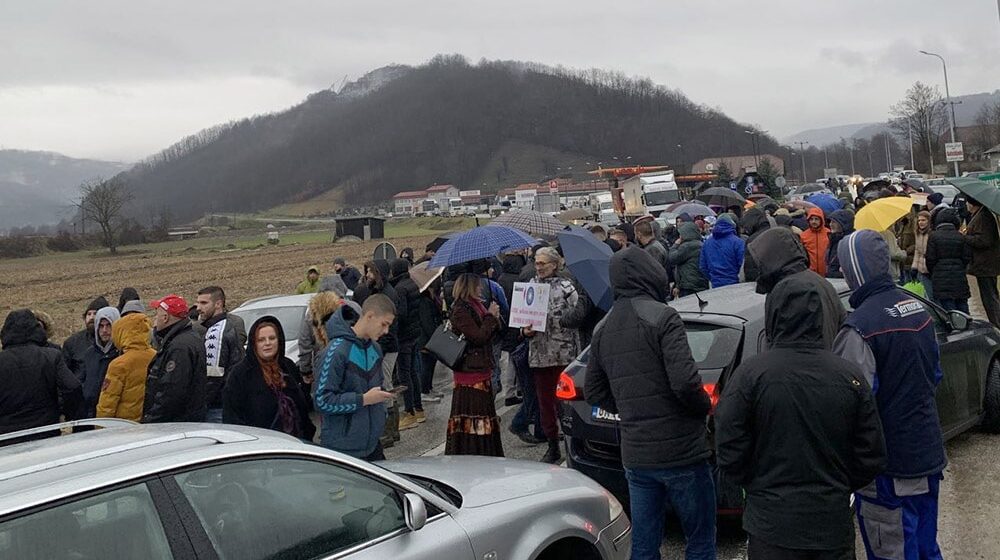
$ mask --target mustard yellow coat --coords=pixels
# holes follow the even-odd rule
[[[120,418],[139,422],[142,417],[148,367],[156,353],[150,346],[151,321],[142,313],[132,313],[115,322],[112,327],[112,342],[123,353],[110,363],[101,391],[96,412],[97,417]]]

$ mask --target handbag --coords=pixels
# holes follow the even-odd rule
[[[467,343],[463,335],[456,334],[451,329],[450,321],[445,321],[442,325],[438,326],[426,344],[425,349],[432,354],[442,363],[453,370],[465,352]]]

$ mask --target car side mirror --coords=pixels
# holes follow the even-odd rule
[[[427,519],[427,510],[426,505],[422,498],[418,495],[413,493],[408,493],[403,495],[404,503],[404,512],[405,522],[408,528],[412,531],[418,531],[426,525]]]
[[[963,331],[969,327],[970,316],[960,311],[951,310],[948,315],[951,325],[954,330]]]

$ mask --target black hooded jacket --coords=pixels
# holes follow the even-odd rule
[[[610,265],[610,275],[616,301],[592,340],[585,387],[586,402],[620,415],[622,462],[627,468],[664,468],[685,466],[707,459],[710,454],[707,443],[706,420],[711,404],[690,351],[683,323],[676,311],[666,305],[666,275],[663,269],[647,252],[637,247],[631,247],[613,255]]]
[[[785,548],[827,550],[853,544],[854,526],[849,501],[850,493],[869,484],[885,466],[885,448],[878,414],[871,389],[858,365],[833,354],[825,343],[824,294],[810,277],[797,273],[778,283],[768,295],[765,305],[765,325],[771,348],[741,364],[726,383],[715,414],[717,465],[743,487],[747,494],[742,526],[748,533],[768,543]]]
[[[164,330],[153,333],[159,348],[148,369],[142,423],[183,422],[203,422],[206,415],[206,392],[207,374],[205,345],[201,336],[194,331],[190,319],[185,318]]]
[[[942,208],[935,215],[934,229],[929,236],[925,253],[927,269],[930,273],[934,299],[968,299],[971,294],[966,275],[966,268],[972,260],[972,249],[964,240],[957,227],[960,223],[957,211],[951,208]]]
[[[84,366],[84,360],[90,349],[94,344],[95,333],[93,328],[85,328],[70,336],[64,341],[62,346],[63,358],[66,365],[76,376],[81,377]],[[105,297],[99,296],[92,301],[85,310],[85,314],[91,310],[97,311],[104,307],[109,306],[108,302]]]
[[[770,223],[765,212],[757,208],[750,208],[741,219],[740,225],[744,233],[747,237],[746,242],[748,244],[754,241],[765,231],[770,228]],[[755,260],[751,254],[747,253],[744,260],[744,273],[745,281],[750,282],[756,281],[759,272],[759,268]]]
[[[283,431],[279,415],[279,401],[276,392],[267,385],[255,350],[251,345],[242,361],[232,369],[222,392],[223,423],[241,425]],[[280,391],[291,400],[295,409],[297,433],[289,434],[307,440],[312,440],[316,429],[309,417],[309,407],[301,376],[295,363],[285,356],[285,334],[278,320],[272,316],[264,316],[254,322],[247,336],[252,345],[256,338],[256,333],[263,323],[268,322],[275,326],[278,338],[278,363],[286,386]]]
[[[60,351],[46,346],[46,335],[33,313],[29,310],[23,309],[8,313],[0,333],[3,349],[0,353],[0,434],[58,423],[61,414],[65,415],[67,420],[77,419],[81,411],[82,399],[82,388],[78,379],[67,367]]]
[[[400,302],[396,291],[390,282],[391,274],[389,262],[382,259],[373,260],[374,269],[376,278],[374,282],[370,282],[364,277],[355,287],[352,299],[359,305],[363,305],[365,300],[372,294],[380,293],[388,297],[393,302],[397,309],[397,314],[387,334],[377,341],[385,354],[399,352],[398,332],[400,321]]]
[[[829,237],[830,241],[825,258],[826,264],[826,277],[831,278],[843,278],[843,273],[838,254],[839,242],[849,235],[854,232],[854,213],[848,210],[841,209],[830,214],[830,219],[832,223],[834,221],[841,225],[841,231],[836,233],[830,233]]]
[[[824,324],[823,328],[825,348],[830,349],[846,317],[846,311],[837,292],[830,283],[808,268],[808,255],[799,239],[791,230],[783,228],[771,228],[762,233],[754,242],[748,245],[748,251],[759,264],[759,274],[756,281],[758,293],[767,294],[783,279],[795,276],[803,278],[814,284],[822,295]]]
[[[422,334],[420,318],[421,304],[420,306],[421,295],[418,287],[409,274],[409,261],[398,257],[391,262],[391,278],[390,282],[396,293],[396,312],[398,327],[398,342],[400,347],[414,346]]]

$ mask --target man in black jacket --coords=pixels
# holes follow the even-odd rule
[[[631,247],[613,255],[610,265],[610,275],[616,302],[593,338],[585,388],[587,402],[620,416],[622,462],[628,479],[633,523],[632,559],[637,560],[658,559],[667,503],[681,520],[687,542],[686,559],[715,559],[716,498],[708,457],[706,418],[712,404],[704,389],[689,347],[683,323],[676,311],[666,305],[667,287],[665,270],[639,247]]]
[[[222,423],[222,392],[226,383],[227,375],[244,357],[244,347],[240,343],[236,327],[226,309],[226,298],[224,290],[217,286],[209,286],[198,291],[196,304],[198,309],[200,325],[206,329],[204,342],[206,355],[206,367],[208,378],[206,384],[206,404],[207,408],[206,421],[216,423]]]
[[[742,363],[725,386],[715,417],[718,466],[744,488],[747,495],[742,527],[750,534],[749,559],[789,559],[840,560],[853,558],[855,538],[850,501],[851,493],[869,484],[884,466],[885,450],[878,414],[869,384],[858,366],[832,353],[824,340],[823,293],[805,276],[793,275],[778,283],[766,298],[765,323],[770,349]]]
[[[399,384],[407,387],[403,394],[404,402],[404,412],[400,419],[399,430],[409,429],[426,420],[421,398],[422,394],[420,382],[417,342],[422,333],[420,318],[420,303],[421,295],[418,287],[409,274],[410,263],[406,259],[398,258],[390,262],[391,276],[390,283],[396,292],[396,314],[398,325],[398,337],[397,379]]]
[[[99,296],[88,305],[82,316],[84,323],[84,328],[70,336],[63,342],[62,349],[65,364],[79,379],[83,379],[84,358],[94,344],[95,331],[94,322],[97,311],[109,305],[105,297]]]
[[[770,227],[770,223],[765,212],[755,207],[748,210],[743,216],[740,221],[740,225],[743,232],[747,237],[746,242],[748,245],[754,241]],[[759,268],[752,254],[748,252],[744,261],[744,273],[745,281],[750,282],[756,281],[759,272]]]
[[[0,333],[3,349],[0,353],[0,434],[8,433],[58,423],[61,413],[68,420],[76,419],[79,415],[82,403],[82,390],[80,382],[67,367],[59,350],[46,346],[46,333],[33,313],[26,309],[12,311],[7,315]]]
[[[204,422],[206,415],[206,390],[207,372],[204,340],[193,330],[191,321],[188,317],[188,305],[183,298],[172,294],[151,303],[156,311],[154,322],[154,336],[159,350],[148,368],[142,423],[181,422]]]

